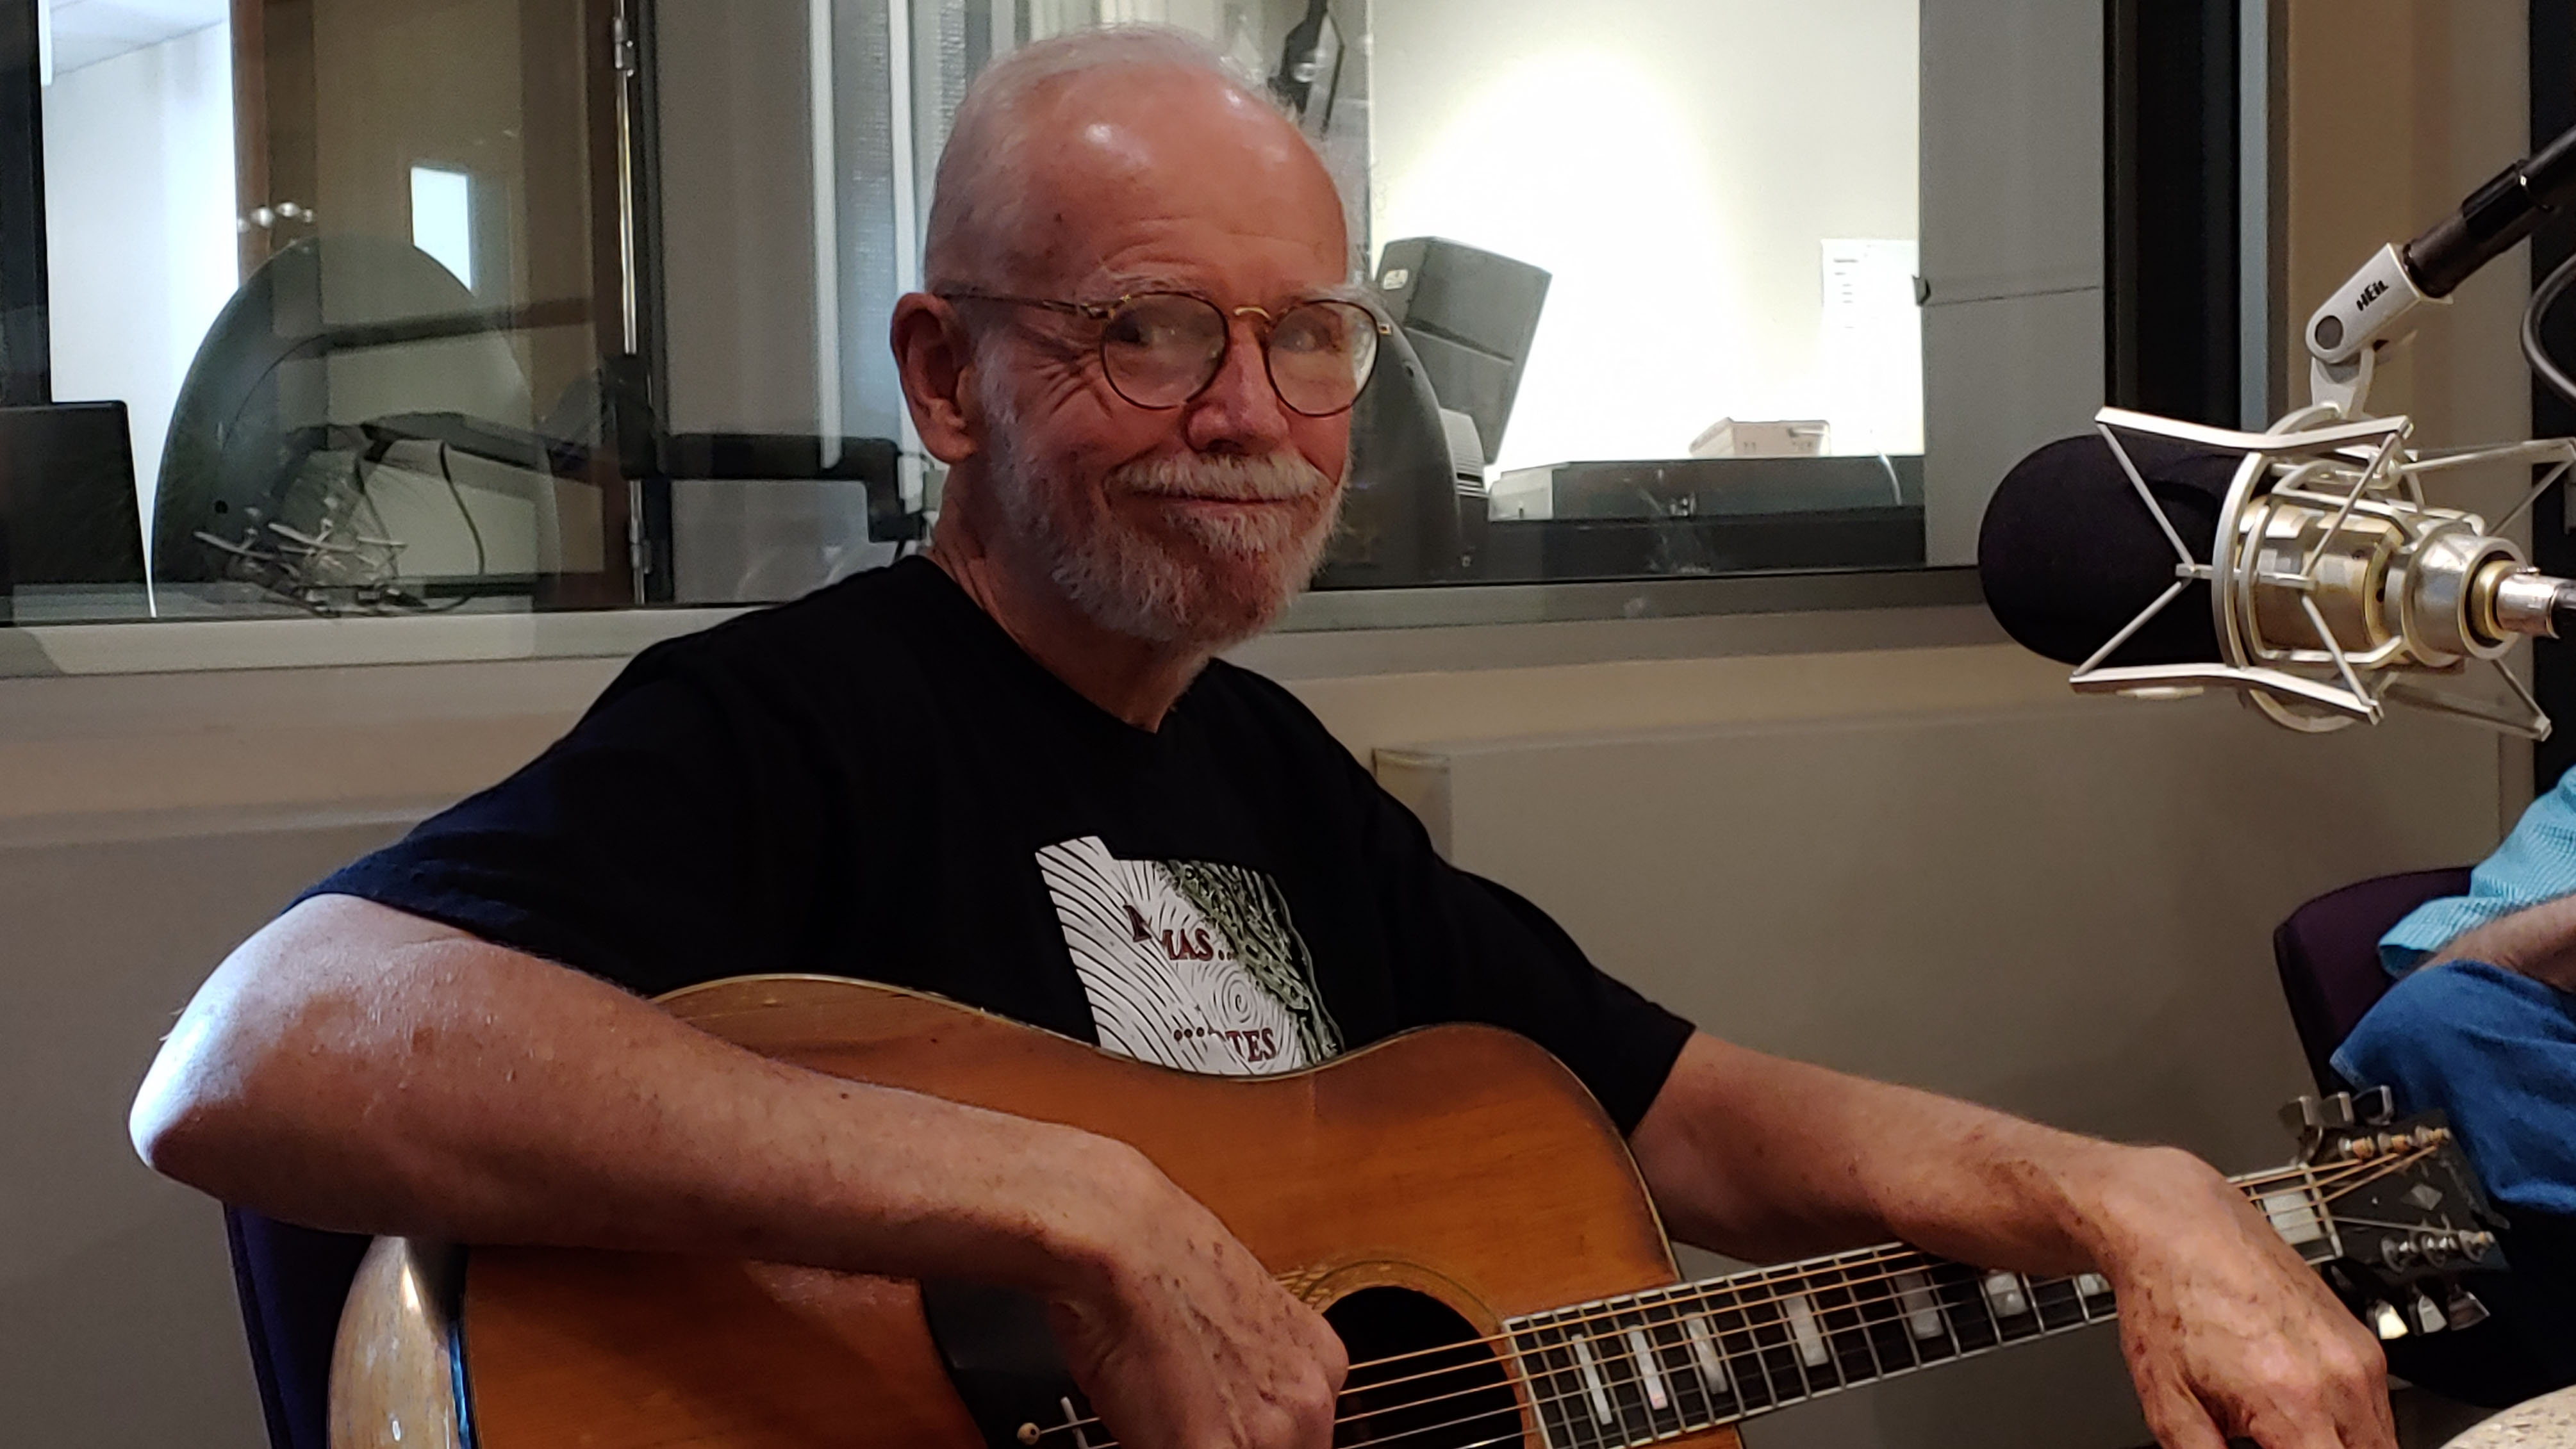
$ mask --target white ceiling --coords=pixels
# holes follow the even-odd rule
[[[52,15],[55,73],[59,75],[228,20],[230,0],[46,0]]]

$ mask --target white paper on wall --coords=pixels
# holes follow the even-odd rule
[[[1912,239],[1827,238],[1821,241],[1820,371],[1835,453],[1920,453],[1923,449],[1921,331],[1915,284],[1919,260],[1919,245]]]

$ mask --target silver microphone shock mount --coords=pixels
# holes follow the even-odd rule
[[[2228,686],[2277,724],[2312,734],[2380,720],[2392,698],[2538,740],[2551,725],[2528,687],[2503,661],[2517,640],[2576,630],[2576,583],[2540,574],[2504,532],[2576,465],[2576,440],[2549,439],[2426,453],[2411,449],[2408,417],[2372,418],[2365,408],[2379,355],[2411,334],[2401,325],[2576,198],[2576,129],[2482,185],[2454,215],[2409,243],[2384,247],[2311,316],[2303,335],[2309,352],[2311,402],[2255,434],[2105,407],[2094,419],[2115,460],[2176,551],[2175,583],[2071,674],[2074,689],[2170,698]],[[2120,439],[2128,433],[2244,455],[2221,507],[2208,563],[2196,561]],[[2104,661],[2200,580],[2209,582],[2220,657],[2216,662],[2112,667]],[[2545,468],[2523,498],[2491,526],[2477,514],[2428,504],[2425,483],[2472,469],[2515,464]],[[2576,402],[2576,384],[2541,347],[2539,322],[2576,277],[2575,258],[2534,288],[2521,339],[2535,375]],[[2485,698],[2445,686],[2482,665],[2505,686]]]

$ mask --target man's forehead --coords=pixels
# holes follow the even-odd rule
[[[1201,290],[1247,268],[1282,286],[1313,290],[1345,281],[1348,263],[1339,200],[1320,162],[1285,119],[1204,76],[1152,74],[1115,93],[1092,86],[1056,98],[1052,143],[1029,148],[1030,217],[1039,234],[1023,238],[1024,256],[1065,282],[1117,283],[1127,290]]]
[[[1133,217],[1102,226],[1082,251],[1060,253],[1058,276],[1091,294],[1110,296],[1151,291],[1188,292],[1231,303],[1266,303],[1340,294],[1348,289],[1349,269],[1337,229],[1328,239],[1312,227],[1247,228],[1224,226],[1202,216],[1165,214]]]

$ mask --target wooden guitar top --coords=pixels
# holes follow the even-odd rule
[[[1573,1076],[1535,1045],[1497,1029],[1452,1025],[1408,1034],[1291,1075],[1219,1079],[1145,1065],[933,997],[827,977],[758,977],[711,983],[665,998],[667,1009],[716,1036],[802,1067],[1096,1131],[1132,1143],[1221,1218],[1286,1284],[1320,1307],[1366,1287],[1399,1286],[1436,1298],[1484,1334],[1517,1315],[1674,1282],[1671,1254],[1623,1141]],[[445,1433],[484,1449],[813,1449],[976,1449],[984,1442],[950,1386],[910,1282],[722,1259],[530,1249],[475,1248],[463,1272],[460,1328],[446,1336],[401,1305],[451,1290],[432,1255],[387,1241],[371,1259],[346,1313],[333,1382],[334,1449],[420,1449]],[[440,1420],[441,1381],[462,1381],[470,1427]],[[1673,1442],[1735,1448],[1733,1431],[1720,1428]]]

